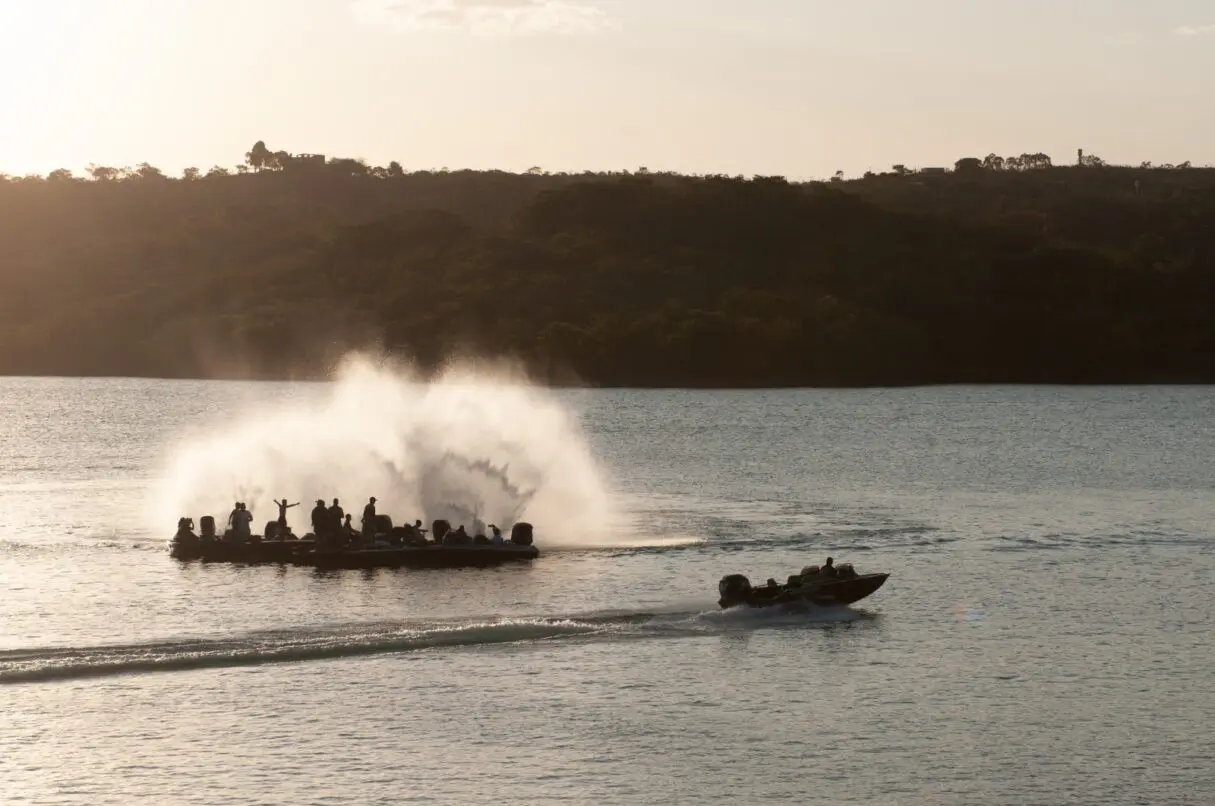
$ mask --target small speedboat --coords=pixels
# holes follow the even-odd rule
[[[746,576],[739,574],[726,575],[719,582],[719,606],[724,609],[738,606],[761,607],[807,603],[819,606],[847,605],[865,598],[877,591],[889,577],[888,573],[857,574],[850,564],[832,566],[829,561],[825,570],[813,565],[790,577],[783,585],[770,578],[765,586],[753,587]]]

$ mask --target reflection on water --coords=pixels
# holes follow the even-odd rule
[[[0,382],[0,735],[5,796],[43,804],[398,802],[416,796],[438,803],[715,803],[738,798],[785,802],[814,797],[842,803],[957,804],[1140,802],[1205,805],[1215,788],[1209,772],[1212,654],[1215,493],[1208,482],[1215,394],[1205,388],[937,389],[732,394],[616,391],[580,394],[579,430],[632,530],[609,549],[549,550],[567,524],[535,517],[542,558],[523,566],[457,571],[343,571],[176,563],[164,554],[172,522],[153,529],[137,510],[179,435],[240,410],[248,400],[324,409],[325,386],[7,379]],[[827,556],[893,576],[875,595],[849,608],[792,611],[719,610],[716,583],[726,573],[779,579]]]

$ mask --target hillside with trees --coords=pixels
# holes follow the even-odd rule
[[[407,171],[397,162],[378,168],[357,160],[275,151],[258,142],[237,169],[188,170],[176,179],[147,164],[128,170],[94,165],[85,178],[60,170],[46,176],[0,177],[0,374],[287,378],[324,377],[343,352],[372,346],[436,366],[451,355],[514,357],[545,382],[617,386],[750,386],[1021,382],[1072,383],[1210,382],[1215,374],[1215,170],[1188,165],[1117,167],[1085,155],[1075,165],[1055,166],[1045,154],[961,159],[949,170],[894,169],[850,180],[796,183],[777,177],[685,176],[644,171],[597,174]]]

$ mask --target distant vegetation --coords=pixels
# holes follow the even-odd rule
[[[780,177],[683,176],[645,172],[568,175],[425,171],[270,150],[259,141],[237,169],[188,170],[177,180],[146,164],[128,170],[95,165],[86,179],[58,170],[45,177],[0,177],[0,374],[322,377],[345,350],[377,346],[434,366],[452,354],[514,357],[547,382],[650,386],[859,385],[953,382],[1124,382],[1215,381],[1215,170],[1188,165],[1113,167],[1090,155],[1059,168],[1045,154],[961,159],[948,170],[895,169],[849,181],[791,183]]]

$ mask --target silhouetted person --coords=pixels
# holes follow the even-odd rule
[[[422,522],[418,519],[412,524],[405,524],[405,541],[407,545],[415,546],[420,545],[425,543],[424,533],[426,530],[422,529]]]
[[[837,577],[837,572],[833,564],[833,557],[828,557],[820,573],[825,576],[830,577]]]
[[[362,516],[362,532],[365,539],[369,541],[375,538],[376,530],[377,513],[375,504],[377,500],[374,496],[369,498],[369,502],[364,508]]]
[[[282,501],[273,498],[274,503],[278,506],[279,512],[277,520],[278,528],[280,537],[285,537],[289,531],[287,524],[287,510],[292,507],[299,505],[299,502],[288,504],[286,496]]]
[[[243,502],[237,502],[237,511],[234,511],[232,533],[237,542],[245,542],[251,535],[251,531],[252,513],[248,511]]]
[[[344,519],[344,511],[339,503],[339,499],[335,498],[334,497],[333,502],[328,511],[332,517],[332,521],[335,531],[339,529]]]
[[[334,530],[330,512],[325,506],[323,499],[317,499],[316,504],[311,513],[311,521],[314,535],[319,539],[326,537]]]

